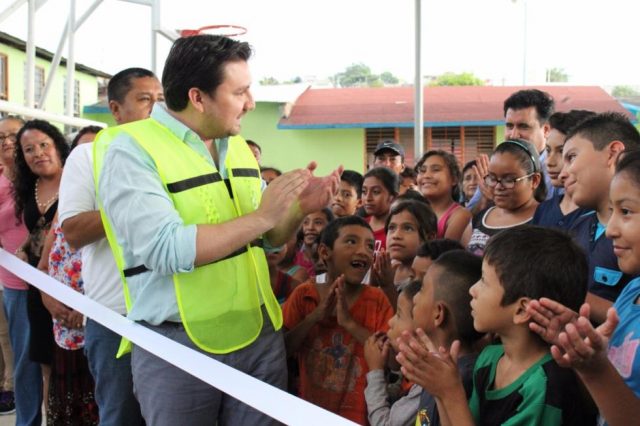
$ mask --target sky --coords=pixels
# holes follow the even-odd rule
[[[530,84],[543,83],[547,68],[561,68],[569,75],[570,83],[608,86],[619,85],[640,86],[637,47],[637,19],[640,14],[640,2],[626,0],[422,0],[422,37],[423,75],[437,75],[447,72],[469,72],[496,85],[518,85],[523,83],[523,54],[526,46],[526,81]],[[414,78],[414,0],[274,0],[161,0],[161,27],[172,29],[191,28],[215,24],[234,24],[247,27],[247,34],[237,38],[252,44],[255,54],[251,64],[254,82],[268,76],[284,81],[298,76],[324,78],[342,71],[353,63],[365,63],[375,73],[389,71],[405,81],[412,82]],[[76,62],[110,73],[132,66],[151,68],[151,12],[149,7],[118,0],[105,0],[75,35]],[[37,11],[36,45],[55,52],[68,12],[69,0],[49,0]],[[27,35],[27,9],[25,5],[0,25],[0,30],[24,39]],[[169,40],[159,37],[158,66],[159,72],[170,45]],[[94,0],[76,0],[78,17]],[[1,11],[16,0],[0,0]]]

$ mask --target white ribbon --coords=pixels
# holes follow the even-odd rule
[[[355,425],[355,423],[292,395],[163,336],[120,315],[57,281],[0,248],[0,265],[34,286],[68,306],[117,333],[125,337],[138,346],[252,407],[287,425],[316,425],[320,426],[335,425]]]

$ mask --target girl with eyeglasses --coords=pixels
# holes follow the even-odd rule
[[[504,141],[494,151],[491,157],[487,174],[484,178],[484,184],[490,188],[494,205],[478,213],[467,228],[462,239],[463,245],[474,254],[481,256],[489,238],[502,230],[531,222],[534,214],[539,203],[545,199],[546,187],[542,177],[539,156],[534,147],[524,140],[517,139]]]

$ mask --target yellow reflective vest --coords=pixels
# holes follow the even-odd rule
[[[97,196],[100,201],[98,189],[100,172],[107,148],[113,138],[124,131],[151,156],[167,193],[185,224],[216,224],[230,221],[256,210],[261,201],[261,181],[258,165],[245,141],[239,136],[229,138],[225,164],[229,179],[224,179],[213,165],[153,118],[103,130],[97,137],[94,146],[94,170]],[[263,324],[261,305],[262,301],[276,330],[282,327],[282,312],[271,288],[268,268],[261,240],[256,240],[216,262],[194,268],[193,272],[173,274],[174,289],[181,318],[188,336],[199,348],[212,353],[228,353],[247,346],[257,339]],[[99,200],[100,210],[107,236],[125,287],[125,297],[128,309],[136,301],[131,300],[125,277],[147,270],[144,265],[126,265],[111,225]]]

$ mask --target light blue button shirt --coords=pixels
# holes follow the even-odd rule
[[[155,325],[168,321],[180,321],[172,276],[176,273],[193,271],[196,254],[196,225],[185,225],[166,192],[151,157],[127,133],[120,133],[112,142],[105,156],[99,184],[99,190],[105,211],[114,229],[118,242],[122,248],[126,269],[144,264],[150,271],[127,278],[134,304],[127,317],[136,321],[146,321]],[[210,153],[199,136],[185,125],[169,114],[163,105],[156,103],[150,115],[211,164],[215,165]],[[225,138],[215,141],[220,156],[218,170],[224,179],[228,176],[224,164],[228,144]]]

